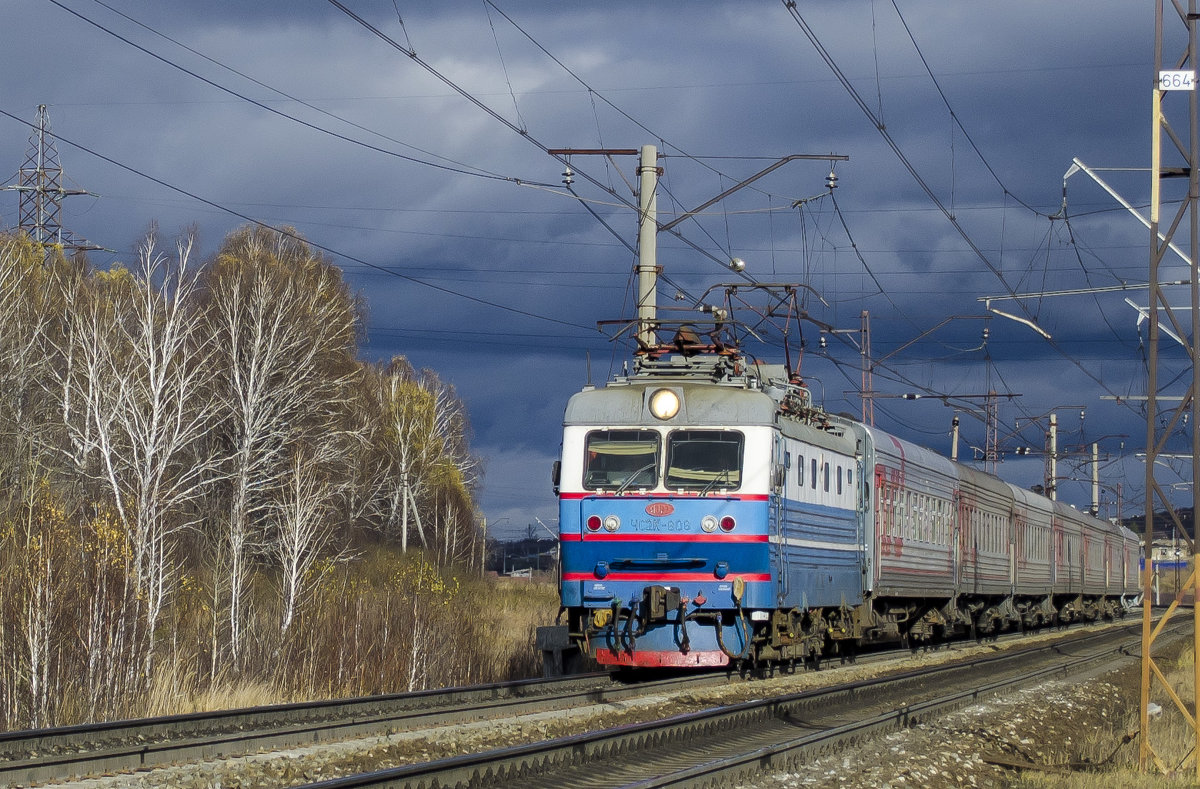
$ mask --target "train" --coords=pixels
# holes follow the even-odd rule
[[[681,323],[662,343],[639,343],[633,372],[625,370],[603,386],[588,385],[570,398],[565,410],[560,459],[554,464],[553,481],[559,507],[561,608],[557,622],[536,632],[548,675],[578,670],[590,661],[610,669],[789,666],[854,655],[861,646],[895,641],[915,647],[955,636],[975,636],[1121,617],[1138,601],[1140,548],[1136,534],[1125,528],[931,451],[847,415],[825,412],[791,364],[765,364],[721,338],[729,324],[719,322],[708,332]]]

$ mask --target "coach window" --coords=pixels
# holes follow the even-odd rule
[[[711,430],[676,430],[668,436],[667,456],[666,487],[674,489],[697,489],[704,491],[715,489],[735,489],[740,487],[744,437],[739,432]]]
[[[657,483],[660,436],[656,431],[640,430],[611,430],[607,431],[592,431],[587,437],[584,482],[585,489],[605,489],[654,487]]]

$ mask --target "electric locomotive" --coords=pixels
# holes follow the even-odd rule
[[[766,365],[743,355],[725,309],[716,309],[712,327],[652,320],[650,337],[669,336],[668,342],[639,343],[634,368],[601,387],[588,386],[571,398],[565,412],[561,459],[553,475],[560,508],[561,621],[537,632],[548,673],[573,670],[585,657],[611,667],[751,666],[771,662],[815,661],[877,641],[919,642],[958,633],[986,634],[999,630],[1123,615],[1137,588],[1138,541],[1132,533],[848,418],[821,410],[791,365]],[[756,286],[766,289],[798,315],[792,286]]]

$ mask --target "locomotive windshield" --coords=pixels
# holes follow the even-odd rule
[[[605,489],[637,487],[653,487],[657,484],[660,437],[656,431],[644,430],[612,430],[608,431],[595,431],[588,434],[584,478],[584,486],[589,489]]]
[[[697,489],[705,491],[715,488],[736,488],[740,486],[743,449],[743,435],[737,432],[709,430],[676,430],[668,437],[666,487],[674,489]]]

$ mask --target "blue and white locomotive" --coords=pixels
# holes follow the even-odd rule
[[[921,642],[956,633],[987,634],[1002,630],[1122,616],[1138,589],[1138,540],[1132,532],[945,458],[892,435],[817,407],[801,380],[784,366],[757,364],[721,338],[721,324],[705,337],[682,325],[669,343],[640,346],[634,372],[575,394],[566,407],[561,458],[554,475],[560,507],[562,607],[558,626],[538,632],[546,659],[590,657],[601,665],[623,667],[698,667],[791,662],[851,651],[860,644],[891,641]]]

